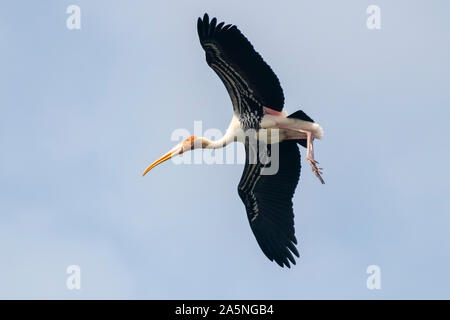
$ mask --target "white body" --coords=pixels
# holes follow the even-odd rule
[[[271,144],[276,143],[288,139],[306,139],[306,134],[300,131],[306,131],[311,132],[313,139],[321,139],[323,135],[323,129],[319,124],[293,118],[287,118],[284,111],[281,116],[265,114],[261,122],[261,129],[258,133],[258,139]],[[234,114],[232,120],[223,138],[217,141],[210,146],[210,148],[226,145],[234,141],[244,142],[247,134],[243,131],[239,120],[237,116]],[[278,129],[278,134],[272,131],[273,129]]]

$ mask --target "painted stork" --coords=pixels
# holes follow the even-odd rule
[[[217,22],[215,17],[211,21],[206,13],[203,18],[198,18],[197,29],[201,45],[205,52],[208,65],[215,71],[226,87],[232,102],[234,115],[225,135],[217,141],[212,141],[203,137],[190,136],[146,168],[144,175],[156,166],[173,157],[197,148],[216,149],[235,141],[241,142],[245,145],[246,159],[244,171],[238,186],[238,193],[245,206],[250,226],[259,245],[265,255],[282,267],[296,263],[293,255],[300,257],[296,247],[297,241],[295,236],[293,206],[292,199],[299,180],[301,165],[298,144],[306,148],[306,159],[311,166],[314,173],[323,184],[322,169],[317,166],[318,162],[314,158],[313,143],[315,139],[322,139],[323,129],[301,110],[288,116],[283,109],[284,97],[278,78],[236,26]],[[257,150],[262,140],[265,144],[268,156],[274,147],[278,146],[278,171],[274,174],[263,174],[263,170],[271,164],[259,159],[251,162],[251,154]],[[278,138],[262,137],[259,133],[266,128],[266,132],[277,130]],[[256,132],[257,147],[246,134],[250,129]]]

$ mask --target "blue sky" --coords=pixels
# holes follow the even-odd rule
[[[247,1],[48,1],[3,1],[0,5],[0,57],[3,62],[0,77],[0,253],[0,298],[32,298],[89,299],[93,298],[182,299],[337,299],[450,298],[450,205],[448,187],[450,153],[447,138],[450,96],[449,4],[445,1]],[[279,76],[286,98],[286,111],[302,109],[325,128],[325,138],[316,144],[316,156],[324,168],[325,187],[318,182],[304,160],[301,180],[294,198],[296,230],[301,258],[293,269],[282,269],[265,258],[254,239],[236,189],[244,166],[240,165],[177,165],[167,162],[144,178],[140,175],[147,165],[174,145],[170,135],[177,128],[193,129],[194,120],[203,120],[203,127],[225,130],[232,115],[232,106],[222,83],[206,64],[196,33],[196,18],[205,12],[238,26]],[[382,290],[366,289],[366,267],[374,264],[381,267]],[[381,7],[381,30],[366,29],[366,8],[373,3]],[[81,266],[81,290],[66,289],[66,267],[73,264]],[[81,8],[81,30],[66,29],[66,8],[73,3]]]

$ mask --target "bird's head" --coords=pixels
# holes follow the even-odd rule
[[[158,165],[178,155],[180,155],[187,151],[199,148],[205,148],[205,143],[202,137],[190,136],[178,144],[168,152],[155,161],[150,165],[146,169],[143,173],[143,177],[152,169]]]

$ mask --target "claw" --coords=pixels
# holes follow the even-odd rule
[[[322,184],[325,184],[325,182],[321,176],[320,174],[316,174],[316,175]]]
[[[311,166],[312,170],[316,176],[320,181],[322,184],[326,184],[321,176],[323,168],[318,167],[315,165],[319,163],[315,160],[310,158],[307,158],[307,160]]]

